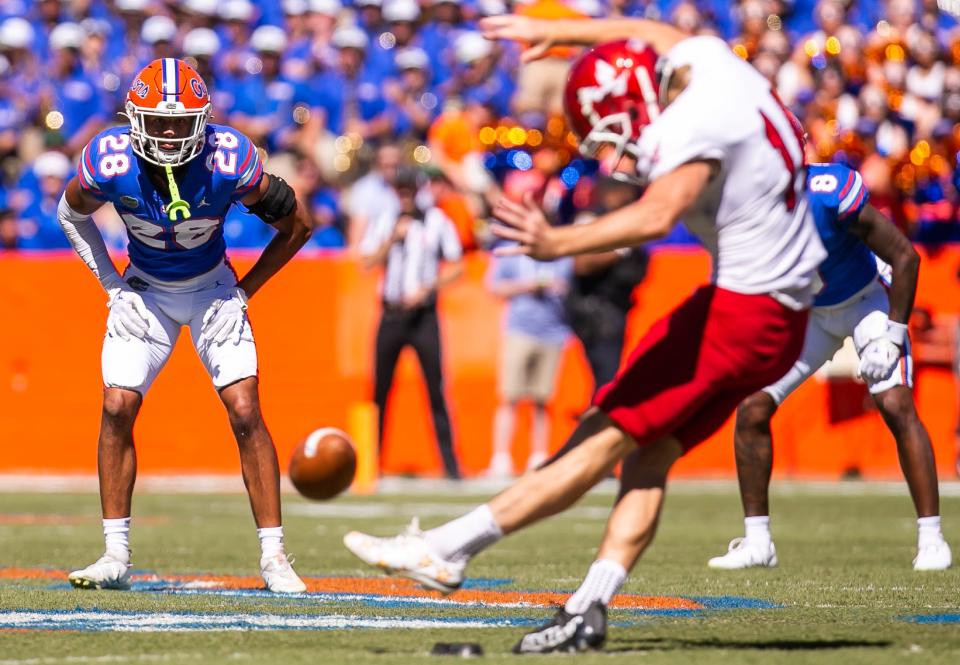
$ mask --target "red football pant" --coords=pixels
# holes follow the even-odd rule
[[[593,403],[642,447],[670,435],[678,439],[687,452],[719,429],[743,399],[783,377],[798,358],[803,345],[808,312],[791,310],[767,295],[740,294],[711,285],[702,287],[670,314],[657,322],[642,339],[615,378],[598,391]]]

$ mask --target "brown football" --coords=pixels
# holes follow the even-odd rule
[[[354,478],[357,463],[355,450],[352,442],[346,433],[336,428],[321,428],[310,434],[295,450],[289,464],[289,478],[300,494],[309,499],[320,500],[330,499],[338,495],[350,486]]]

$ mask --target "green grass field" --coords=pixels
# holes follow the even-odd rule
[[[553,612],[547,607],[453,605],[318,593],[291,600],[251,591],[231,593],[194,584],[188,591],[170,584],[169,577],[189,575],[256,576],[259,551],[244,495],[144,494],[136,497],[132,538],[135,569],[153,574],[129,592],[83,592],[67,588],[62,572],[90,563],[102,551],[98,501],[94,494],[0,494],[0,665],[62,663],[369,663],[440,663],[452,660],[428,655],[436,641],[477,641],[487,650],[482,662],[514,662],[510,648],[530,622],[543,620]],[[708,570],[705,559],[722,552],[730,538],[742,534],[735,487],[686,483],[669,495],[657,541],[629,580],[624,593],[690,598],[735,596],[763,601],[758,607],[665,614],[623,609],[611,611],[612,629],[606,652],[576,658],[583,663],[792,662],[843,663],[960,662],[960,623],[915,623],[904,619],[913,615],[960,614],[960,571],[919,574],[910,569],[916,529],[908,496],[868,485],[808,489],[799,485],[782,486],[774,494],[774,532],[781,562],[780,569],[721,573]],[[312,504],[288,495],[285,505],[286,542],[302,577],[373,577],[342,547],[342,534],[353,528],[384,534],[394,533],[417,513],[428,528],[476,503],[483,496],[456,494],[442,496],[393,494],[374,498],[346,497],[327,504]],[[470,572],[492,591],[568,591],[575,588],[599,543],[610,494],[591,495],[570,512],[502,542],[474,562]],[[275,620],[326,617],[342,625],[383,623],[390,626],[325,630],[234,630],[163,632],[145,631],[151,617],[173,617],[175,623],[193,615],[241,617]],[[960,498],[943,499],[947,538],[960,550]],[[60,630],[45,622],[14,630],[6,621],[40,610],[44,617],[67,617]],[[113,617],[125,630],[94,632],[100,617]],[[435,627],[467,621],[518,624],[506,627]],[[555,662],[559,656],[521,658],[531,662]],[[93,618],[85,625],[70,622],[80,615]]]

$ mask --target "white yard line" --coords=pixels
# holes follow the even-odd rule
[[[389,477],[381,480],[378,495],[383,496],[406,495],[414,496],[441,495],[467,499],[474,497],[483,499],[509,486],[514,481],[506,480],[473,479],[459,482],[435,479]],[[781,480],[774,478],[772,490],[782,495],[861,496],[868,495],[907,495],[906,485],[900,481],[875,481]],[[158,494],[196,493],[201,494],[244,493],[242,479],[238,475],[145,475],[138,478],[137,491]],[[0,493],[85,493],[99,490],[96,475],[25,474],[0,474]],[[682,494],[731,494],[737,491],[736,481],[721,479],[697,480],[682,479],[670,482],[670,491]],[[941,497],[960,497],[960,480],[941,480]],[[618,486],[615,480],[606,480],[593,490],[597,495],[614,495]],[[285,477],[282,486],[286,493],[295,492]],[[334,504],[313,504],[320,507]]]

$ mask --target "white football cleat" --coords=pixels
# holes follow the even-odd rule
[[[736,538],[730,542],[727,554],[711,558],[708,563],[709,568],[730,570],[756,567],[776,567],[778,563],[775,547],[771,540],[767,545],[753,543],[745,538]]]
[[[131,566],[129,552],[125,561],[121,558],[115,556],[108,551],[95,562],[85,568],[71,572],[68,577],[70,584],[76,588],[85,589],[106,589],[125,590],[130,588],[129,571]]]
[[[951,567],[952,563],[952,556],[950,548],[946,541],[942,540],[938,542],[929,544],[919,548],[916,556],[913,561],[913,569],[916,571],[936,571],[945,570]]]
[[[426,588],[448,594],[458,589],[462,585],[465,562],[456,562],[445,559],[436,553],[420,530],[418,521],[415,517],[405,532],[393,538],[380,538],[354,531],[345,535],[343,543],[352,553],[366,563],[379,568],[390,574],[396,574],[414,580]]]
[[[292,568],[293,557],[288,558],[283,552],[261,559],[261,575],[266,585],[267,590],[276,593],[300,593],[306,591],[306,585]]]
[[[529,472],[534,471],[545,462],[549,459],[548,455],[544,452],[535,452],[530,454],[527,461],[526,470]]]
[[[509,478],[515,476],[514,471],[513,460],[511,455],[505,453],[493,454],[488,468],[483,475],[490,478]]]

